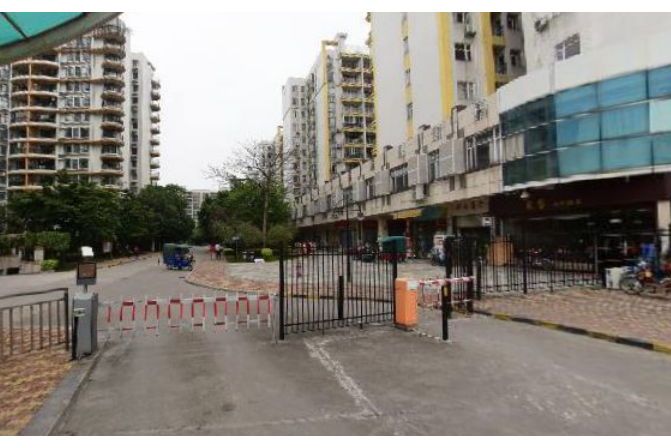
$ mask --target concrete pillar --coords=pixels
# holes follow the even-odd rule
[[[381,238],[389,236],[388,232],[387,219],[383,217],[379,217],[381,218],[377,218],[378,230],[377,232],[378,238]]]
[[[667,200],[657,202],[657,228],[662,234],[660,241],[661,243],[661,255],[664,256],[669,252],[670,244],[669,232],[671,224],[671,201]]]

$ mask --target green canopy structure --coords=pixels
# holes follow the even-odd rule
[[[0,66],[35,55],[45,50],[59,46],[82,35],[96,27],[111,20],[121,14],[120,12],[0,12]]]

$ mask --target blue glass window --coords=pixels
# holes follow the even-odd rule
[[[593,173],[598,173],[601,169],[601,144],[597,144],[585,145],[577,147],[568,148],[558,151],[558,161],[560,177],[567,177],[580,174]]]
[[[542,181],[551,178],[556,178],[558,175],[556,151],[544,154],[540,154],[526,158],[527,162],[527,181]]]
[[[580,113],[591,111],[597,109],[597,93],[596,84],[592,84],[563,91],[556,94],[555,99],[556,117],[564,117]]]
[[[645,72],[639,72],[633,74],[610,79],[602,81],[598,84],[598,89],[599,105],[605,107],[629,103],[647,99],[647,77]]]
[[[521,158],[504,164],[504,181],[506,186],[514,185],[519,184],[526,182],[526,158]]]
[[[647,104],[638,104],[640,105],[631,106],[603,112],[601,119],[601,132],[602,138],[612,138],[649,132],[649,108]]]
[[[586,142],[599,140],[600,136],[600,120],[598,114],[593,114],[574,119],[562,121],[557,123],[557,146],[561,147]]]
[[[655,137],[652,142],[653,148],[653,163],[656,165],[671,164],[671,135],[665,135],[663,136]]]
[[[602,143],[603,167],[604,171],[610,171],[647,166],[652,165],[652,155],[650,138],[642,138],[612,141]]]
[[[556,144],[555,145],[556,137],[555,124],[551,124],[546,126],[541,126],[526,130],[524,137],[524,144],[525,154],[527,155],[550,150],[555,148]]]
[[[671,100],[663,100],[661,101],[654,101],[650,102],[650,132],[653,133],[671,131]]]
[[[649,94],[650,98],[654,98],[662,96],[671,95],[671,66],[668,66],[648,71]]]

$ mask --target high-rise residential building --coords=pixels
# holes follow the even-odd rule
[[[453,117],[456,110],[466,105],[479,102],[491,95],[501,86],[525,73],[523,36],[521,14],[516,12],[393,12],[373,12],[367,16],[371,24],[370,45],[375,67],[376,109],[379,149],[388,145],[396,146],[414,137],[418,128],[449,120]]]
[[[208,197],[216,195],[216,191],[206,190],[187,190],[186,192],[187,206],[186,211],[188,216],[190,216],[197,224],[198,218],[198,214],[204,201]]]
[[[292,169],[286,173],[290,178],[290,190],[305,190],[327,182],[335,175],[339,175],[374,157],[376,137],[374,107],[374,87],[372,62],[367,48],[360,48],[347,45],[347,35],[341,32],[334,39],[322,41],[320,54],[306,78],[289,78],[283,89],[284,142],[286,154],[292,154],[294,159],[287,162]]]
[[[296,222],[305,237],[334,243],[361,239],[372,242],[385,235],[406,235],[412,253],[424,257],[432,247],[434,234],[464,234],[487,237],[525,232],[540,241],[562,232],[570,234],[571,244],[592,241],[594,235],[609,235],[603,246],[635,247],[656,231],[671,229],[671,55],[666,46],[670,38],[671,14],[588,13],[452,13],[422,13],[394,14],[373,13],[371,38],[376,72],[378,157],[296,200]],[[351,238],[345,238],[346,226],[334,211],[345,196],[359,207],[364,216]],[[423,35],[432,28],[450,40],[428,38],[414,45],[413,33]],[[465,79],[475,83],[475,96],[465,95],[458,83]],[[503,53],[505,70],[498,70],[489,56]],[[414,65],[413,52],[440,62]],[[382,51],[400,39],[408,44],[390,53]],[[670,239],[663,235],[658,247],[667,254]],[[421,90],[428,85],[434,101]],[[405,74],[409,75],[409,89],[404,90]],[[465,47],[469,38],[483,40]]]
[[[136,191],[149,184],[156,185],[159,179],[160,135],[160,82],[156,76],[154,67],[143,53],[131,53],[131,84],[130,91],[131,95],[130,108],[130,161],[128,165],[130,184],[130,190]]]
[[[149,84],[141,91],[152,101],[141,101],[136,108],[131,108],[131,66],[129,32],[120,19],[115,19],[73,41],[25,60],[18,61],[0,70],[0,120],[5,120],[6,128],[0,127],[0,150],[6,146],[6,177],[0,176],[0,201],[4,198],[3,186],[9,194],[37,189],[54,182],[59,171],[63,170],[78,180],[87,180],[114,190],[139,188],[150,183],[153,174],[147,169],[147,175],[132,182],[130,137],[132,112],[151,122],[157,89],[152,84],[153,70],[140,76],[139,85]],[[147,124],[140,124],[141,135],[157,135],[152,123]],[[150,164],[152,138],[150,137],[141,163]]]
[[[294,197],[304,194],[317,183],[317,165],[313,129],[313,124],[308,103],[307,86],[304,78],[289,78],[282,89],[283,101],[283,152],[285,160],[283,180],[289,196]]]
[[[5,202],[7,193],[6,179],[8,147],[8,128],[10,115],[9,106],[9,94],[10,90],[9,77],[9,67],[0,66],[0,203]]]

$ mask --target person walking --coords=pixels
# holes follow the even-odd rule
[[[216,255],[216,259],[219,260],[223,259],[222,258],[222,248],[220,244],[218,242],[215,246]]]

